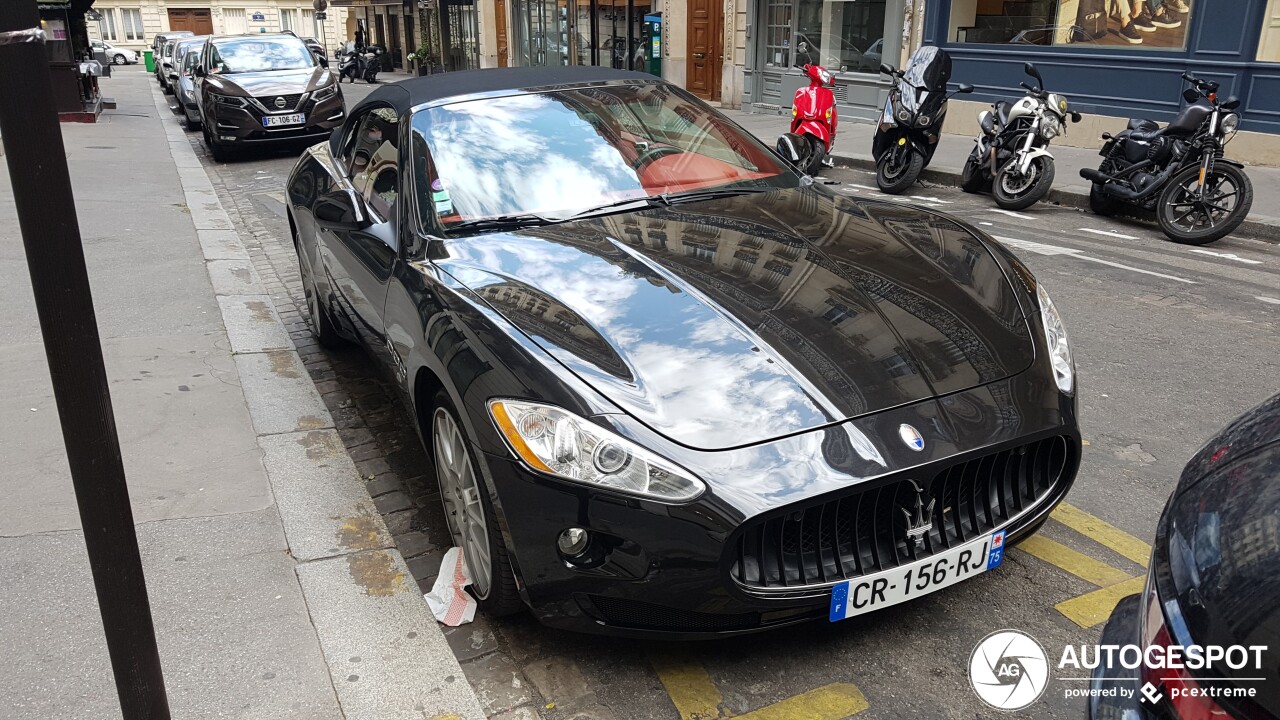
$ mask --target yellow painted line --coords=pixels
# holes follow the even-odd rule
[[[834,683],[808,692],[797,695],[740,716],[738,720],[840,720],[864,711],[869,708],[869,703],[857,687],[847,683]]]
[[[1124,531],[1117,528],[1094,516],[1063,501],[1051,514],[1054,519],[1146,568],[1152,549],[1148,544]]]
[[[1041,535],[1033,535],[1020,543],[1017,548],[1043,561],[1053,565],[1099,587],[1107,587],[1127,580],[1131,575]]]
[[[1142,591],[1146,580],[1145,576],[1137,576],[1116,584],[1061,602],[1055,606],[1062,614],[1083,628],[1091,628],[1107,620],[1119,601],[1125,597]]]
[[[655,653],[650,655],[650,661],[683,720],[718,720],[721,716],[720,704],[722,700],[722,695],[705,669],[697,663],[670,656]]]

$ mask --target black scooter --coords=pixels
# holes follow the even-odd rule
[[[948,98],[957,93],[972,93],[973,85],[962,84],[951,94],[946,93],[951,71],[951,59],[946,52],[936,46],[921,46],[911,57],[903,70],[896,70],[890,65],[881,65],[880,71],[895,79],[874,136],[872,152],[876,165],[876,184],[883,193],[899,194],[914,184],[931,159],[937,147],[946,113]]]
[[[343,49],[339,66],[339,83],[344,79],[354,83],[358,78],[370,83],[377,83],[376,75],[381,71],[381,56],[385,51],[380,46],[372,45],[361,49],[349,42]]]

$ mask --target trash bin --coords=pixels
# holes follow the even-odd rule
[[[153,51],[148,49],[143,51],[145,67],[148,72],[155,73],[155,64]]]

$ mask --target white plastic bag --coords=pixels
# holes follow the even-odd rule
[[[446,625],[454,627],[471,622],[474,618],[477,606],[476,601],[464,588],[472,582],[465,564],[465,559],[459,547],[452,547],[446,553],[442,561],[440,571],[430,592],[426,593],[424,597],[437,620]]]

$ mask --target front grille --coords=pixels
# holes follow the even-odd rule
[[[273,95],[254,98],[261,106],[269,112],[286,112],[295,110],[303,94],[288,94],[284,95]],[[276,102],[276,98],[283,98],[285,102],[284,107],[277,107]]]
[[[705,613],[669,607],[628,599],[591,595],[591,602],[609,625],[624,628],[676,631],[723,631],[753,628],[760,625],[760,613],[720,614]]]
[[[732,567],[733,578],[746,587],[773,589],[821,585],[893,568],[958,545],[1003,526],[1051,493],[1073,459],[1067,437],[1052,437],[933,470],[933,478],[900,479],[871,488],[853,488],[849,494],[748,525],[739,536],[733,551],[738,555]],[[933,500],[932,527],[921,536],[921,546],[907,536],[908,525],[914,523],[919,497],[924,508]],[[910,524],[903,510],[913,515]]]

